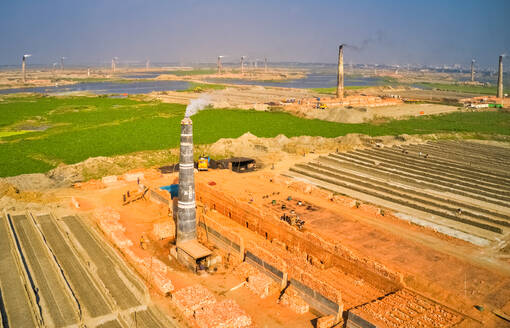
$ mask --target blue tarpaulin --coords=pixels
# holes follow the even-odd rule
[[[178,195],[179,185],[177,184],[171,184],[173,185],[169,185],[160,187],[160,189],[165,190],[169,192],[170,192],[172,200],[174,197],[178,197]]]

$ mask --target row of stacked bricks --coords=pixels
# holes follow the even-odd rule
[[[94,218],[103,232],[113,243],[127,259],[135,269],[146,280],[155,287],[157,291],[164,295],[168,294],[169,292],[173,291],[174,287],[169,276],[169,271],[168,266],[161,261],[151,256],[138,256],[133,249],[133,243],[124,233],[126,229],[120,222],[120,214],[111,208],[106,206],[106,208],[96,209],[93,213]]]
[[[232,242],[236,243],[236,244],[241,246],[243,243],[241,236],[237,233],[225,227],[209,216],[205,214],[201,214],[199,220],[202,222],[209,228],[213,229],[214,230]]]
[[[119,213],[115,211],[109,207],[96,209],[93,213],[94,218],[103,232],[115,245],[121,249],[124,249],[133,245],[132,241],[126,237],[124,233],[126,229],[119,221],[120,217]]]
[[[340,311],[342,311],[342,303],[341,292],[335,288],[319,278],[316,270],[305,262],[300,263],[292,262],[292,264],[288,264],[286,259],[284,261],[284,254],[278,254],[284,252],[273,246],[268,243],[267,247],[271,247],[271,252],[262,247],[261,247],[254,243],[248,243],[248,248],[253,254],[269,264],[280,270],[289,274],[289,278],[293,278],[301,282],[307,286],[323,295],[325,297],[340,305]],[[289,255],[288,259],[292,259],[293,257]]]
[[[401,290],[382,299],[373,302],[353,310],[354,313],[366,319],[381,323],[389,327],[450,327],[459,323],[462,319],[461,317],[448,309],[421,296],[407,290]]]
[[[197,284],[183,288],[172,294],[172,301],[180,312],[189,320],[193,320],[198,327],[203,328],[239,328],[251,326],[252,322],[250,317],[239,306],[235,301],[228,299],[218,302],[212,293],[208,289],[201,285]]]
[[[342,308],[341,293],[336,289],[320,279],[305,272],[293,263],[289,265],[284,258],[289,259],[294,257],[277,256],[276,254],[279,253],[272,243],[264,243],[264,247],[259,246],[253,242],[247,242],[246,249],[262,260],[283,272],[288,272],[290,277],[302,282],[331,300],[336,303]],[[258,219],[250,218],[260,211],[246,204],[238,204],[236,212],[232,213],[232,206],[223,200],[215,199],[214,193],[207,193],[207,201],[215,205],[216,210],[236,221],[238,215],[248,222],[251,227],[256,228],[259,224]],[[271,289],[270,284],[275,282],[271,278],[263,279],[258,274],[251,277],[253,284],[248,280],[248,287],[257,294],[267,296],[265,290]],[[307,265],[306,261],[301,261],[300,266]],[[326,244],[324,240],[320,240],[320,244]],[[207,186],[201,186],[205,189],[211,188]],[[317,243],[316,238],[312,242]],[[262,217],[262,212],[258,214]],[[234,203],[238,202],[232,199]],[[279,220],[275,222],[281,223]],[[332,245],[331,249],[335,249]],[[265,284],[261,283],[265,280]]]
[[[248,289],[261,298],[265,298],[274,294],[280,292],[280,286],[272,279],[258,270],[252,265],[246,262],[243,262],[234,269],[234,274],[235,274],[247,282]],[[280,295],[278,302],[298,314],[303,314],[309,311],[309,306],[300,296],[293,286],[288,286],[284,291],[283,295]]]

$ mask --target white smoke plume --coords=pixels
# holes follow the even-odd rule
[[[190,117],[206,107],[210,102],[209,95],[205,95],[201,97],[196,99],[192,99],[188,105],[187,105],[185,113],[185,117]]]

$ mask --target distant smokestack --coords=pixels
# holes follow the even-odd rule
[[[194,173],[193,150],[193,128],[192,121],[189,117],[185,117],[181,122],[181,137],[180,150],[179,173],[179,186],[177,220],[177,231],[176,244],[191,240],[196,239],[196,215],[195,194]]]
[[[264,58],[264,66],[265,64],[264,68],[264,72],[267,72],[267,58]]]
[[[26,56],[23,56],[22,59],[22,76],[23,82],[25,85],[26,81]]]
[[[475,60],[473,59],[471,63],[471,82],[474,82],[475,80],[475,72],[474,68]]]
[[[339,98],[343,99],[344,89],[344,77],[343,56],[343,48],[343,44],[339,46],[338,65],[337,86],[337,98]]]
[[[499,67],[498,82],[497,97],[499,98],[503,98],[503,55],[500,55],[499,58]]]
[[[240,63],[241,67],[241,74],[244,74],[244,56],[242,56],[241,59]]]
[[[221,74],[221,56],[218,56],[217,61],[217,66],[218,74]]]

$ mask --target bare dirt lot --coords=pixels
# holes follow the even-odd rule
[[[350,107],[320,109],[316,108],[299,110],[296,115],[304,117],[336,122],[349,123],[360,123],[374,121],[382,121],[394,119],[402,119],[415,116],[430,115],[434,115],[459,111],[458,107],[454,106],[435,104],[401,104],[401,105],[374,107]]]

